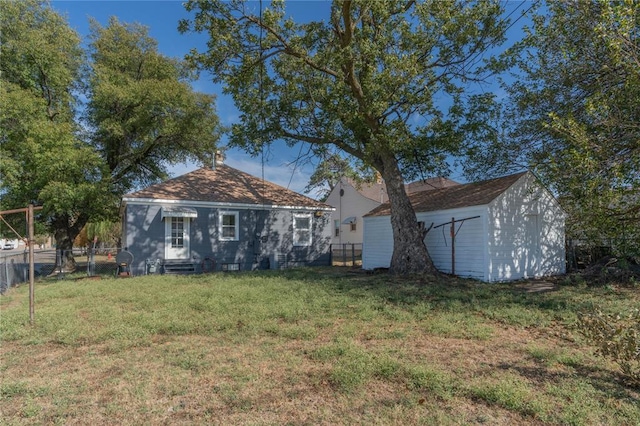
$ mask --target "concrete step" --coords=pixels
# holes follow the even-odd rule
[[[162,265],[162,269],[164,272],[164,274],[191,274],[196,272],[196,264],[192,262],[166,262]]]

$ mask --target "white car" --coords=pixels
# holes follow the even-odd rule
[[[14,243],[10,242],[8,242],[4,244],[2,248],[4,250],[11,250],[15,248],[15,247]]]

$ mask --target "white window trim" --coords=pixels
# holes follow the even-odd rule
[[[310,214],[304,213],[305,214],[299,213],[293,213],[293,221],[292,225],[293,229],[293,246],[311,246],[312,242],[313,216],[314,215]],[[296,233],[300,229],[296,227],[296,218],[305,219],[309,219],[309,228],[306,229],[309,236],[308,241],[303,243],[297,242]]]
[[[239,211],[219,211],[218,218],[218,239],[221,241],[239,241]],[[235,216],[235,228],[234,237],[223,237],[223,216]]]

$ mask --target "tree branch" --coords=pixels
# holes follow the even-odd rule
[[[302,53],[295,50],[280,33],[268,25],[265,25],[264,22],[252,15],[243,15],[246,19],[264,29],[278,40],[282,44],[283,52],[288,55],[302,60],[306,64],[316,70],[328,75],[338,78],[339,74],[335,71],[329,68],[322,66],[311,60],[308,55]],[[264,54],[263,59],[268,56]],[[274,55],[269,55],[268,57],[270,57]]]

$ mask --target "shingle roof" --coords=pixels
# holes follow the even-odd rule
[[[498,178],[472,183],[456,185],[440,189],[422,191],[408,195],[415,212],[423,212],[449,209],[488,204],[510,187],[527,172],[520,173]],[[365,217],[374,216],[383,216],[390,215],[390,203],[385,203],[374,209],[365,215]]]
[[[409,195],[410,194],[427,190],[439,189],[461,184],[445,177],[435,177],[426,179],[415,181],[405,185],[405,189]]]
[[[223,164],[218,164],[215,169],[201,168],[194,171],[160,183],[152,185],[139,191],[125,195],[124,199],[157,199],[177,201],[188,201],[258,205],[289,207],[299,207],[325,209],[333,209],[331,206],[292,191],[278,185],[253,176]]]

